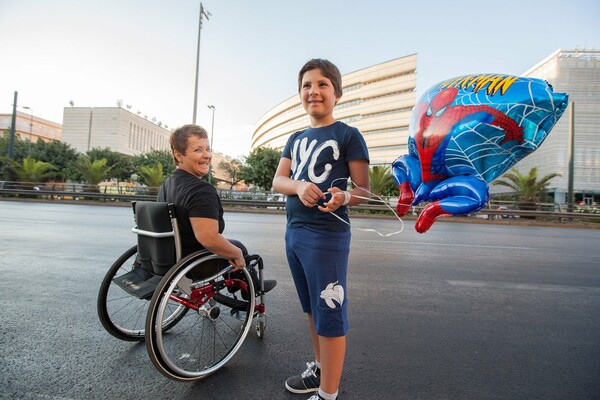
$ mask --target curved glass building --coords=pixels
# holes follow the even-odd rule
[[[408,129],[412,111],[416,101],[416,75],[417,55],[413,54],[359,70],[342,76],[343,95],[334,110],[334,118],[359,129],[362,133],[369,149],[371,165],[381,165],[390,164],[399,156],[407,153]],[[308,127],[310,122],[297,93],[277,105],[263,115],[257,122],[252,135],[251,144],[252,150],[264,146],[280,149],[284,147],[290,134]]]

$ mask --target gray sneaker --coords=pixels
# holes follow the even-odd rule
[[[306,364],[308,368],[300,375],[293,376],[287,379],[285,383],[286,389],[291,392],[300,394],[305,393],[317,392],[319,388],[320,384],[320,369],[317,367],[315,362],[310,362]]]

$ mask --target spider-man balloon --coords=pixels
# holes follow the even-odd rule
[[[553,92],[552,87],[545,81],[537,79],[495,74],[463,76],[442,82],[429,89],[416,104],[410,125],[409,154],[398,158],[392,165],[393,174],[399,186],[400,194],[397,210],[399,216],[405,215],[412,205],[428,202],[416,221],[416,230],[420,233],[426,232],[438,217],[469,214],[484,208],[489,198],[489,183],[501,175],[521,159],[538,148],[563,113],[568,103],[568,95]]]

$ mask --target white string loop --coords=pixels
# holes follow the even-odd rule
[[[364,188],[360,187],[353,182],[350,178],[338,178],[332,181],[331,187],[333,187],[335,182],[339,180],[345,180],[349,181],[353,188],[357,188],[365,192],[371,196],[367,197],[361,196],[346,192],[352,197],[358,198],[374,202],[372,201],[378,202],[385,205],[401,223],[401,229],[397,231],[390,233],[384,234],[373,228],[363,228],[354,226],[355,229],[366,232],[373,232],[377,234],[382,237],[387,237],[401,233],[404,229],[404,224],[403,220],[399,217],[394,209],[384,200],[379,196]],[[331,214],[344,223],[352,227],[352,225],[333,212]],[[331,194],[329,191],[325,194]]]

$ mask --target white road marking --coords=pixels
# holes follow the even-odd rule
[[[450,285],[459,287],[482,288],[509,289],[526,290],[536,290],[558,292],[596,292],[600,293],[600,287],[591,287],[573,286],[561,285],[543,284],[527,283],[505,282],[474,281],[446,280]]]

